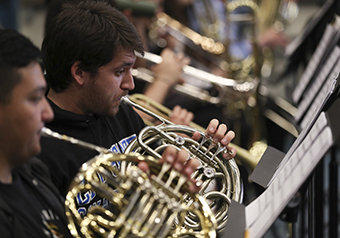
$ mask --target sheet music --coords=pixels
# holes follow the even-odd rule
[[[278,175],[271,184],[259,197],[246,207],[246,223],[248,238],[262,237],[296,192],[307,178],[317,164],[327,151],[333,144],[333,141],[331,129],[327,125],[326,113],[322,112],[316,121],[314,125],[299,147],[297,148]]]
[[[296,122],[300,121],[302,117],[310,106],[316,95],[318,95],[322,86],[333,67],[338,60],[340,56],[340,47],[336,46],[329,57],[314,81],[311,87],[308,91],[308,92],[304,94],[304,97],[298,106],[298,110],[294,116],[294,118]],[[326,95],[328,94],[323,94]]]
[[[310,34],[315,27],[325,14],[327,14],[331,6],[332,8],[333,2],[335,0],[327,0],[323,5],[321,9],[315,14],[304,29],[303,33],[298,35],[294,40],[289,43],[285,49],[285,53],[284,56],[287,57],[291,57],[292,55],[297,49],[301,44],[305,43],[304,41]]]
[[[299,135],[284,157],[281,162],[276,169],[275,173],[274,174],[269,182],[267,186],[271,186],[270,185],[280,171],[285,165],[288,161],[291,156],[302,142],[304,139],[308,134],[310,129],[313,125],[318,115],[322,110],[323,107],[328,100],[331,96],[331,95],[335,93],[335,90],[339,90],[337,88],[338,77],[336,77],[332,82],[331,88],[327,88],[329,91],[326,93],[323,101],[319,108],[317,108],[315,112],[310,116],[310,120],[306,122],[306,126],[304,127]]]
[[[308,86],[311,79],[315,72],[315,71],[320,63],[323,56],[326,51],[327,47],[329,47],[331,43],[336,32],[336,31],[332,25],[328,24],[320,41],[317,47],[302,76],[292,95],[293,101],[296,103],[298,103],[307,86]]]
[[[340,70],[340,61],[338,61],[332,72],[326,81],[316,98],[315,98],[313,103],[303,119],[300,124],[301,129],[302,128],[305,128],[307,125],[309,121],[311,121],[313,116],[321,106],[327,95],[327,93],[332,86],[334,82],[334,79],[338,77]]]

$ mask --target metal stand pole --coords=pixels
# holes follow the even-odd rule
[[[314,192],[314,217],[315,221],[314,225],[315,233],[315,237],[324,237],[324,223],[325,225],[324,218],[324,209],[325,205],[324,198],[324,167],[325,161],[324,159],[320,161],[320,162],[315,169],[314,184],[315,187]]]
[[[338,172],[339,174],[338,168],[338,164],[336,156],[336,150],[337,150],[336,146],[333,146],[331,150],[331,161],[329,164],[329,199],[330,197],[329,206],[329,238],[338,237]]]
[[[311,238],[315,238],[314,233],[315,235],[315,225],[314,202],[314,193],[315,195],[314,188],[314,173],[311,177],[308,187],[308,237]]]

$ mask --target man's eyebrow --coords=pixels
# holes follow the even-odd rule
[[[40,87],[36,87],[32,92],[33,93],[40,92],[43,91],[41,92],[46,92],[47,90],[47,86],[38,86]]]
[[[125,66],[130,66],[134,65],[135,62],[134,62],[128,61],[130,62],[121,62],[123,63],[116,67],[118,68],[127,67]]]

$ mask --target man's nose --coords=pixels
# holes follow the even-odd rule
[[[121,89],[126,90],[133,90],[135,88],[134,79],[131,73],[131,70],[129,70],[124,76],[122,80],[121,87]]]
[[[44,98],[43,101],[44,101],[43,104],[44,102],[42,113],[42,120],[45,122],[51,121],[54,117],[54,113],[46,98]]]

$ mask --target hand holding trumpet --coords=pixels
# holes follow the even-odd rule
[[[183,83],[181,77],[183,70],[183,66],[188,64],[190,60],[189,58],[185,57],[183,53],[176,53],[170,49],[167,48],[162,51],[161,55],[162,59],[163,59],[161,63],[152,66],[152,70],[154,74],[155,79],[153,83],[148,86],[144,93],[144,95],[158,103],[162,104],[164,101],[170,89],[177,84]],[[176,106],[173,111],[170,119],[173,123],[181,125],[187,125],[193,120],[194,114],[179,106]],[[141,112],[138,112],[143,119],[151,120],[151,117]]]
[[[178,83],[182,83],[181,75],[183,71],[183,67],[184,65],[188,65],[190,63],[190,59],[183,54],[182,52],[178,53],[176,53],[170,49],[169,48],[165,48],[162,52],[160,56],[162,57],[163,61],[159,64],[154,65],[151,69],[155,75],[155,79],[156,79],[154,83],[158,81],[167,84],[168,86],[172,86]]]
[[[183,83],[182,78],[181,80],[181,75],[183,71],[183,66],[188,64],[190,60],[181,53],[176,54],[175,52],[170,49],[166,48],[161,52],[162,62],[151,67],[154,74],[155,81],[151,84],[150,84],[144,93],[146,96],[159,103],[163,103],[164,100],[168,92],[168,90],[178,83]]]

